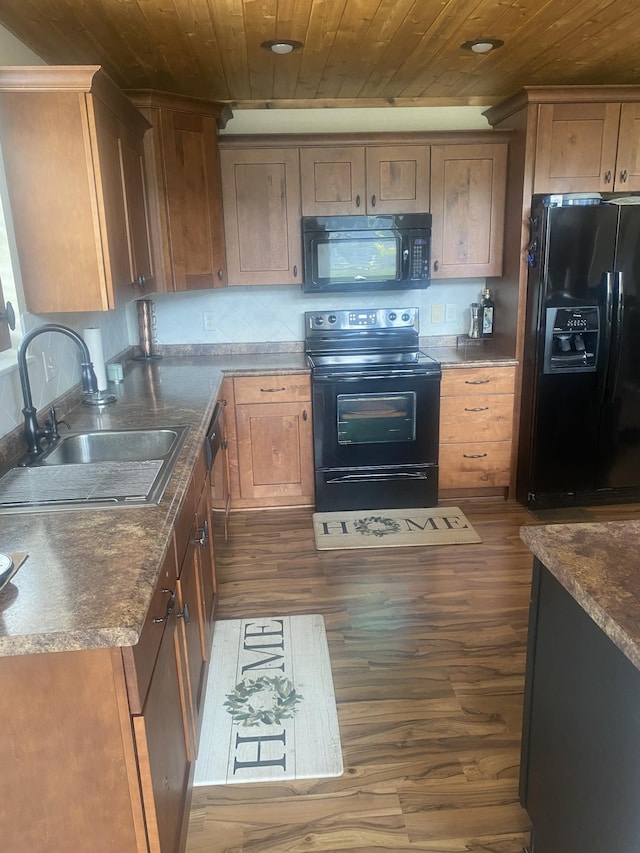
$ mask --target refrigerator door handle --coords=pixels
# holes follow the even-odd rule
[[[597,358],[599,362],[603,351],[608,354],[606,362],[602,366],[599,372],[599,389],[600,405],[604,404],[606,399],[608,383],[608,378],[611,367],[611,349],[613,341],[614,292],[613,283],[615,273],[607,271],[604,275],[605,295],[604,316],[603,328],[600,329],[599,352]]]
[[[606,382],[606,394],[608,401],[612,401],[616,396],[618,374],[620,361],[624,312],[624,280],[622,272],[615,272],[614,306],[613,319],[610,336],[610,352]]]

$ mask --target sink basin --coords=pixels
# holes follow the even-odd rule
[[[40,462],[45,465],[60,465],[81,463],[142,461],[161,459],[170,454],[181,434],[179,431],[185,428],[159,428],[157,429],[144,429],[101,431],[78,433],[63,436],[52,450],[48,451]]]
[[[159,503],[169,481],[189,426],[78,432],[64,435],[54,446],[35,461],[15,466],[0,478],[0,513],[147,505]]]

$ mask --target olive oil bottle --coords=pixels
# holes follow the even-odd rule
[[[489,338],[493,336],[494,326],[494,301],[491,296],[489,289],[485,287],[482,297],[480,315],[480,333],[483,338]]]

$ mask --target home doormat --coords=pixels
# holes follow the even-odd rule
[[[314,536],[317,550],[329,550],[478,543],[483,541],[458,507],[432,507],[383,510],[367,510],[321,513],[313,513]]]
[[[340,776],[344,771],[329,653],[323,617],[318,614],[219,621],[215,623],[211,663],[204,708],[199,752],[195,768],[194,785],[259,782]]]

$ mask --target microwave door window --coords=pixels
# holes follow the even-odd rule
[[[360,236],[356,239],[339,239],[317,242],[317,271],[319,280],[331,283],[359,281],[372,283],[397,280],[399,276],[399,255],[397,238],[393,236],[375,236],[365,239]]]

